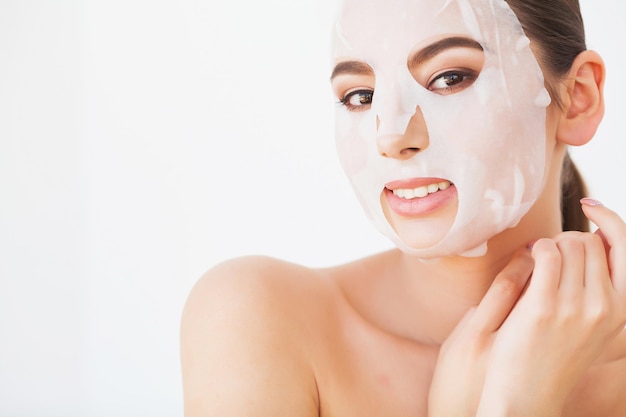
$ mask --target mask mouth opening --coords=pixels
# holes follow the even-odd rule
[[[380,195],[380,204],[382,209],[384,220],[403,245],[416,250],[430,249],[437,246],[451,230],[458,214],[458,195],[456,186],[452,181],[441,178],[420,178],[416,179],[396,181],[386,184]]]

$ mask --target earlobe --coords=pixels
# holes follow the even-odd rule
[[[603,60],[596,52],[587,50],[580,53],[574,61],[570,71],[564,83],[564,91],[562,91],[563,103],[562,115],[557,128],[556,136],[557,140],[570,145],[577,146],[583,145],[593,138],[604,115],[604,101],[603,92],[605,77],[605,68]]]

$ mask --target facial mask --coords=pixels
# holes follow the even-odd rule
[[[487,240],[506,229],[515,226],[538,198],[543,186],[546,160],[546,108],[550,102],[543,75],[516,16],[504,0],[344,0],[335,30],[334,64],[353,61],[373,72],[369,75],[346,67],[333,79],[333,88],[340,94],[368,88],[374,91],[371,106],[351,110],[338,104],[336,119],[337,147],[341,163],[364,209],[377,228],[406,253],[425,259],[456,255],[481,256],[487,252]],[[481,61],[475,81],[455,89],[431,91],[433,87],[453,85],[468,63],[475,66],[478,56]],[[428,184],[433,192],[438,184],[444,189],[422,198],[410,199],[416,191],[420,196]],[[359,105],[362,95],[355,95],[350,101]],[[436,78],[450,69],[458,73]]]

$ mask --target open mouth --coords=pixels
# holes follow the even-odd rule
[[[432,194],[448,189],[452,184],[450,181],[444,181],[446,180],[424,185],[414,188],[398,188],[390,189],[395,196],[409,200],[426,197]]]

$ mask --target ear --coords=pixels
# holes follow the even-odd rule
[[[562,114],[557,127],[556,136],[557,140],[570,145],[578,146],[586,144],[595,134],[604,114],[604,99],[603,92],[605,77],[605,68],[603,60],[596,52],[587,50],[580,53],[576,58],[564,82],[564,87],[561,91],[563,102]]]

